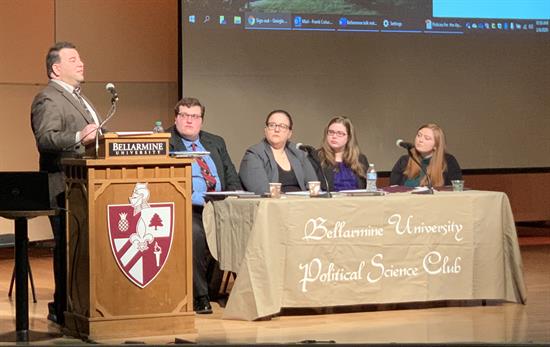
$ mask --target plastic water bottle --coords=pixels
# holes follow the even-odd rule
[[[367,182],[366,191],[369,192],[376,192],[377,190],[377,173],[375,169],[374,164],[370,163],[367,172]]]
[[[160,121],[156,121],[153,129],[153,133],[164,133],[164,128],[162,126],[162,122]]]

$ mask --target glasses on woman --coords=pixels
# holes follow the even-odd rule
[[[289,125],[283,124],[279,124],[271,122],[269,123],[267,123],[267,127],[269,130],[273,130],[277,129],[285,131],[290,129]]]
[[[329,136],[333,136],[342,137],[347,136],[347,133],[340,131],[328,130],[327,133]]]
[[[193,120],[197,120],[203,117],[202,116],[202,115],[195,114],[179,113],[176,115],[184,119],[187,118]]]

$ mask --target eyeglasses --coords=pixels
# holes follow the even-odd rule
[[[286,131],[290,129],[290,126],[285,124],[280,124],[269,122],[271,123],[267,123],[267,128],[270,130],[274,130],[278,128],[280,130]]]
[[[340,131],[338,131],[328,130],[327,133],[329,136],[333,136],[342,137],[347,136],[347,133]]]
[[[177,117],[178,116],[185,119],[186,118],[190,119],[195,120],[202,118],[202,115],[193,114],[181,113],[177,113]]]

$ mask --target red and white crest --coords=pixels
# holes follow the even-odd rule
[[[173,240],[174,218],[174,202],[149,203],[150,192],[147,187],[147,183],[137,183],[130,199],[130,204],[120,205],[107,205],[107,213],[109,236],[112,252],[119,267],[129,280],[142,289],[153,281],[162,269],[168,258]]]

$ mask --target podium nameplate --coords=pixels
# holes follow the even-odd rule
[[[107,133],[100,136],[98,140],[97,149],[95,142],[86,147],[86,155],[95,158],[126,158],[130,157],[143,158],[160,158],[169,156],[169,145],[170,133],[164,133],[147,134],[141,133],[126,133],[122,135],[115,133]]]

